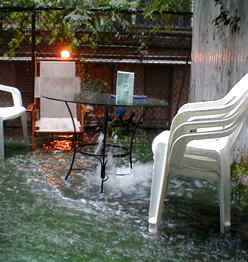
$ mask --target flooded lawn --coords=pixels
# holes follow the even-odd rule
[[[110,177],[104,186],[104,193],[100,194],[100,177],[96,160],[81,156],[78,162],[86,167],[94,167],[96,171],[74,171],[67,182],[63,181],[73,153],[60,151],[44,152],[40,150],[26,152],[20,143],[20,148],[14,145],[15,152],[10,151],[12,146],[8,142],[7,146],[8,156],[5,168],[0,168],[0,216],[1,220],[0,229],[0,261],[17,262],[62,262],[66,261],[71,262],[94,261],[98,262],[159,261],[208,261],[248,261],[247,228],[247,217],[243,214],[233,204],[232,215],[233,226],[231,231],[225,235],[219,234],[219,227],[218,208],[215,196],[216,192],[215,186],[206,182],[174,180],[170,184],[170,192],[167,199],[163,222],[159,235],[154,236],[149,234],[147,221],[152,170],[152,162],[143,163],[135,162],[133,173],[128,176],[115,176],[110,167],[107,171]]]

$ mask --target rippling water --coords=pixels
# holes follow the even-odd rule
[[[7,167],[0,169],[0,261],[17,262],[55,262],[66,261],[71,262],[94,261],[98,262],[123,261],[209,261],[248,261],[247,241],[237,229],[223,236],[219,234],[218,221],[218,209],[215,197],[215,187],[206,183],[183,181],[174,179],[170,186],[170,193],[166,202],[167,212],[165,212],[160,234],[156,236],[149,235],[147,228],[147,221],[152,167],[152,163],[141,164],[136,163],[132,174],[128,176],[114,176],[111,167],[108,171],[110,178],[104,187],[104,193],[100,193],[100,180],[96,162],[81,158],[79,164],[96,168],[96,172],[74,172],[65,184],[64,177],[72,154],[57,152],[49,153],[36,151],[25,155],[13,156],[7,159]]]

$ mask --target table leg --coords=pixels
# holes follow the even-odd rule
[[[74,149],[73,156],[72,158],[70,167],[65,178],[65,180],[67,180],[72,170],[75,159],[76,152],[77,148],[76,146],[77,136],[76,128],[72,113],[70,108],[67,102],[65,102],[65,104],[67,108],[71,118],[73,126],[74,131],[73,138],[73,143]]]
[[[108,117],[108,106],[104,107],[104,118],[103,135],[103,145],[101,151],[102,158],[101,163],[101,180],[102,178],[101,185],[101,193],[103,193],[103,183],[107,180],[105,172],[107,162],[106,155],[106,149],[107,135]]]

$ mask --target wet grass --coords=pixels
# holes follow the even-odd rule
[[[7,157],[5,168],[0,168],[0,261],[17,262],[33,261],[38,262],[60,262],[103,261],[112,262],[133,261],[154,261],[158,262],[187,261],[191,262],[200,261],[234,261],[248,261],[248,227],[247,212],[238,208],[238,201],[233,201],[232,208],[232,230],[224,235],[219,233],[219,212],[216,195],[216,186],[206,182],[196,182],[191,180],[173,179],[169,185],[169,193],[165,201],[165,209],[159,234],[155,236],[148,234],[147,223],[152,166],[151,161],[150,139],[146,138],[149,143],[143,143],[138,139],[135,149],[135,175],[129,178],[121,177],[117,180],[106,182],[105,193],[99,194],[99,173],[74,172],[67,183],[63,180],[71,158],[71,152],[46,152],[39,149],[32,151],[20,140],[7,139],[6,148]],[[96,165],[93,160],[81,158],[77,160],[88,166]]]
[[[5,148],[5,152],[6,158],[10,158],[16,155],[22,154],[23,155],[27,154],[27,153],[31,152],[31,147],[20,141],[17,141],[11,140],[7,142]]]

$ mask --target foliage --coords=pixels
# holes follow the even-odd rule
[[[99,78],[93,78],[90,76],[86,75],[83,80],[83,85],[82,92],[85,93],[93,93],[91,94],[98,93],[109,93],[108,86],[107,82]]]
[[[110,121],[108,125],[108,136],[112,137],[113,139],[118,138],[118,140],[124,140],[129,137],[128,136],[129,134],[127,130],[127,127],[124,122],[121,122],[115,119]]]
[[[183,11],[184,12],[189,12],[190,10],[191,1],[187,0],[152,0],[154,1],[149,1],[147,5],[145,6],[144,7],[144,18],[148,20],[150,19],[154,22],[156,26],[151,30],[154,31],[158,31],[168,29],[169,31],[178,17],[177,15],[173,14],[173,12]]]
[[[151,142],[145,142],[144,144],[144,141],[136,141],[135,145],[134,143],[133,153],[135,157],[136,160],[142,163],[144,163],[151,162],[153,159],[153,155],[151,147]],[[143,137],[142,140],[144,140]],[[138,140],[137,138],[136,140]]]
[[[144,1],[114,0],[17,0],[13,1],[7,0],[0,2],[0,7],[14,7],[31,8],[29,11],[2,13],[0,17],[0,31],[4,31],[9,33],[9,51],[8,55],[14,55],[16,50],[21,47],[21,45],[27,41],[31,42],[31,30],[32,8],[43,9],[35,12],[37,16],[36,24],[36,28],[39,33],[36,39],[36,43],[37,47],[45,42],[50,45],[55,43],[60,44],[68,44],[72,50],[79,51],[85,42],[94,48],[101,41],[111,42],[113,38],[118,39],[124,33],[131,37],[138,39],[142,38],[147,31],[139,28],[139,30],[133,26],[132,20],[132,16],[136,11],[144,6]],[[189,0],[151,0],[145,3],[144,12],[144,18],[154,22],[151,32],[156,28],[156,30],[163,30],[168,29],[168,24],[173,23],[173,15],[164,14],[164,11],[189,11]],[[48,10],[45,8],[62,8],[59,10]],[[46,34],[47,30],[51,34]]]
[[[242,158],[240,162],[238,163],[233,163],[231,170],[232,170],[232,181],[234,186],[233,189],[233,195],[238,198],[239,198],[241,204],[241,208],[244,208],[248,206],[248,166],[246,161]]]
[[[217,6],[218,5],[219,5],[220,11],[219,15],[215,18],[212,21],[214,25],[218,27],[222,26],[226,26],[229,27],[232,33],[237,32],[240,30],[240,16],[238,15],[238,11],[237,7],[234,11],[234,14],[231,13],[230,10],[227,9],[226,4],[221,0],[214,0]]]
[[[128,119],[124,119],[124,118],[120,116],[118,112],[114,112],[111,116],[109,120],[107,132],[108,132],[108,136],[112,137],[113,139],[118,138],[118,140],[124,140],[129,138],[131,130],[131,126],[134,124]]]
[[[60,10],[48,10],[36,11],[37,20],[36,21],[36,27],[37,31],[44,32],[50,31],[50,35],[40,33],[36,40],[36,45],[42,44],[44,42],[50,45],[55,43],[68,43],[71,49],[77,51],[81,47],[83,43],[89,43],[92,47],[96,46],[97,42],[103,39],[104,36],[118,37],[120,29],[125,30],[129,26],[128,22],[124,19],[120,11],[121,8],[131,8],[135,7],[132,2],[125,0],[111,0],[89,1],[75,0],[69,1],[63,0],[56,0],[50,1],[46,0],[38,1],[26,1],[18,0],[13,3],[10,1],[5,1],[1,3],[0,7],[13,7],[52,8],[65,8]],[[24,41],[28,40],[31,41],[31,32],[30,28],[32,16],[32,11],[24,11],[22,12],[9,12],[7,16],[4,17],[4,21],[2,24],[2,30],[7,30],[11,33],[11,39],[9,43],[10,52],[9,55],[14,55],[14,51],[18,49]],[[97,8],[102,8],[103,12],[99,11],[97,12],[92,10],[92,7]],[[104,34],[104,32],[111,32],[108,34]],[[108,8],[108,12],[103,11]],[[84,32],[80,34],[77,32]]]

